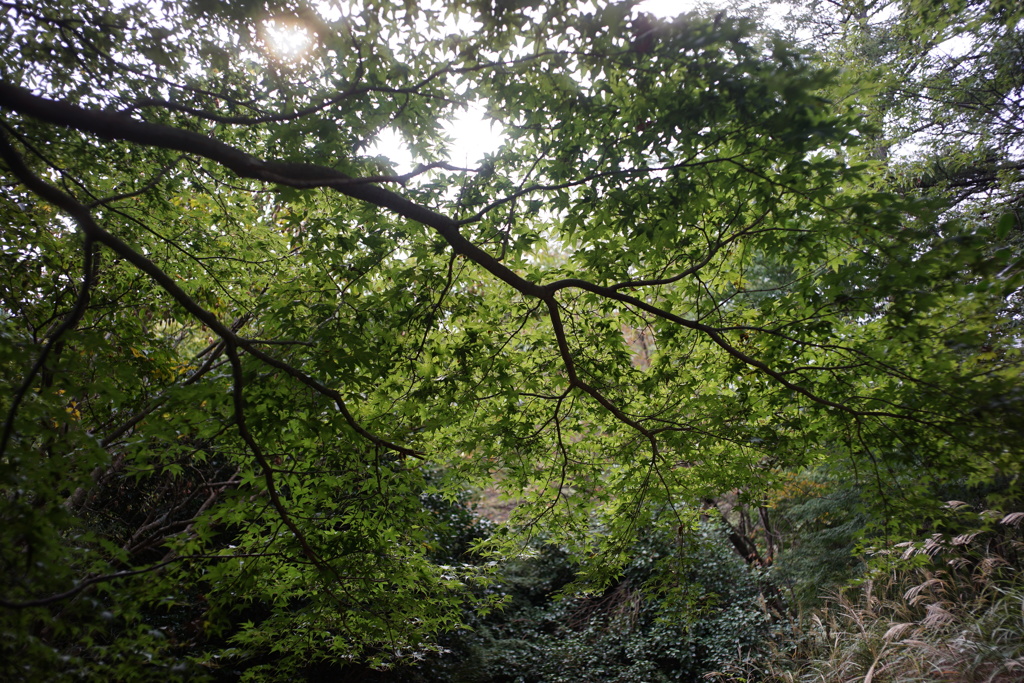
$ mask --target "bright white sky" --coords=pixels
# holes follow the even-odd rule
[[[647,0],[639,5],[639,10],[661,17],[666,18],[673,17],[693,7],[694,3],[689,0]]]
[[[502,141],[502,136],[485,117],[482,108],[475,108],[466,112],[455,121],[446,126],[448,134],[454,142],[449,163],[466,168],[476,168],[485,154],[496,152]],[[386,131],[377,143],[368,150],[369,155],[380,154],[387,157],[394,163],[397,175],[409,172],[417,165],[401,142],[397,134]],[[673,17],[693,7],[693,0],[647,0],[638,6],[639,10],[661,17]]]
[[[476,107],[467,111],[446,126],[447,134],[453,142],[448,162],[456,166],[475,169],[484,156],[497,150],[502,142],[501,132],[486,119],[482,108]],[[287,60],[301,56],[311,43],[311,37],[306,29],[285,24],[265,25],[266,36],[271,47],[280,58]],[[410,173],[420,160],[414,160],[397,134],[390,131],[384,131],[377,142],[366,151],[371,155],[381,155],[390,159],[394,165],[396,174]],[[694,7],[699,0],[646,0],[638,5],[638,11],[647,12],[663,18],[671,18]],[[950,57],[962,54],[969,49],[970,43],[966,37],[961,36],[938,45],[935,54]],[[909,140],[893,153],[899,156],[912,156],[920,146]],[[787,6],[783,0],[776,5],[778,18],[784,13]],[[881,21],[887,17],[884,9],[874,18]],[[325,3],[322,9],[327,10],[330,3]]]

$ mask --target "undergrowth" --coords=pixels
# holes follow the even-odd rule
[[[882,566],[857,585],[829,596],[824,606],[792,624],[791,631],[779,640],[773,658],[734,662],[703,677],[712,681],[762,681],[766,683],[887,683],[1017,683],[1024,680],[1024,540],[1024,513],[996,514],[990,511],[979,514],[979,522],[989,521],[986,530],[951,537],[935,534],[920,542],[900,544],[875,564]]]

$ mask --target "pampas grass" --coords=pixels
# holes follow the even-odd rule
[[[935,534],[917,544],[904,544],[893,553],[903,560],[904,569],[894,569],[829,596],[824,607],[790,624],[788,632],[780,635],[769,657],[741,662],[704,677],[712,681],[793,683],[1020,683],[1024,680],[1024,575],[1021,571],[1024,546],[1020,539],[1024,513],[1011,513],[1002,517],[995,531],[965,534],[950,538]]]

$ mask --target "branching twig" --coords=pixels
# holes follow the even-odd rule
[[[44,181],[31,171],[5,138],[0,138],[0,155],[29,190],[68,213],[77,223],[87,238],[109,248],[148,276],[195,318],[210,329],[228,344],[242,349],[263,362],[284,372],[332,400],[352,429],[375,444],[406,456],[421,457],[420,452],[395,444],[374,434],[361,425],[350,412],[340,392],[330,388],[291,365],[267,354],[239,335],[210,312],[201,306],[168,275],[153,262],[116,236],[99,226],[87,208],[71,196]],[[9,414],[8,421],[13,424],[14,409]],[[9,434],[5,428],[4,445]]]

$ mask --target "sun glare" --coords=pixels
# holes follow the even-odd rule
[[[284,61],[297,61],[306,55],[313,45],[314,39],[310,30],[300,22],[292,20],[269,19],[262,22],[262,40],[267,50],[274,58]]]

